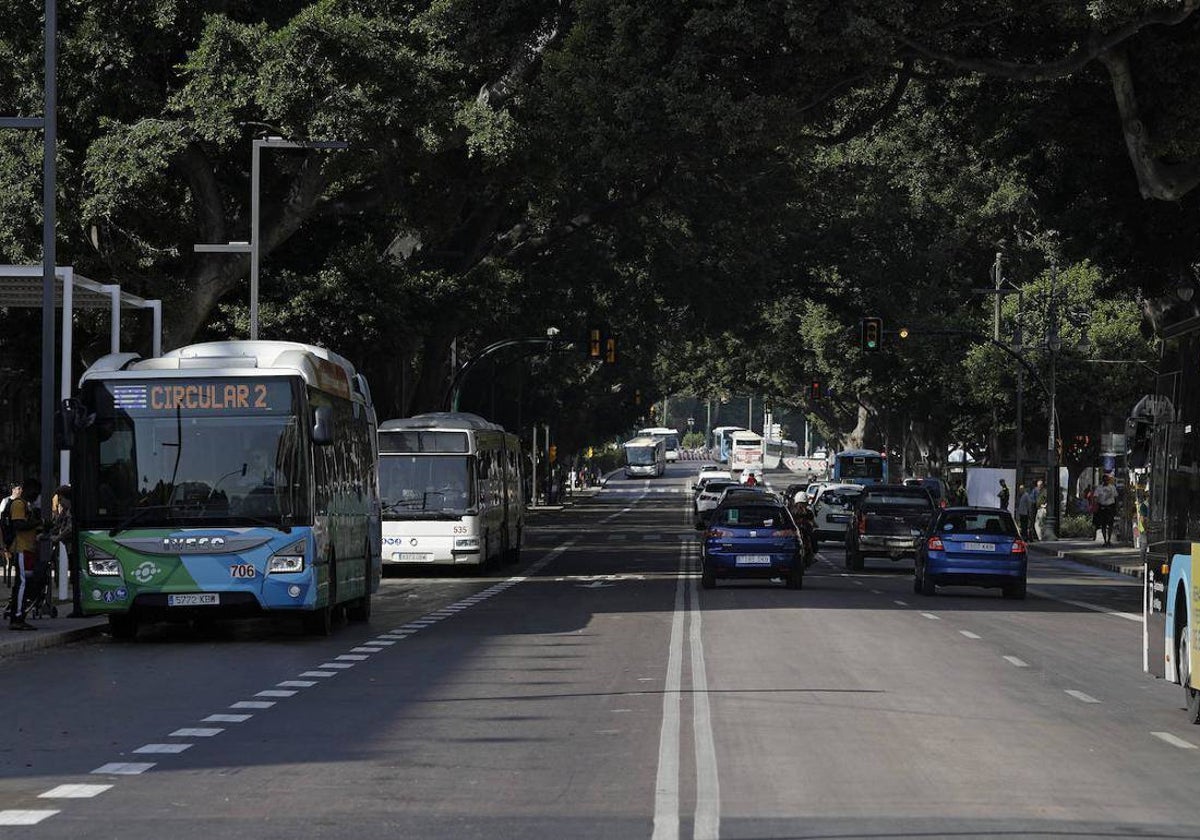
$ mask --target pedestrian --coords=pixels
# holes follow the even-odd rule
[[[1000,508],[1007,511],[1009,509],[1010,491],[1006,484],[1006,480],[1002,478],[999,481],[1000,489],[998,493],[999,503]]]
[[[8,611],[11,630],[32,630],[36,629],[25,621],[27,605],[41,595],[45,571],[41,566],[38,555],[38,531],[42,525],[32,502],[41,492],[40,481],[30,478],[22,482],[20,496],[11,500],[7,515],[11,520],[15,535],[7,549],[16,556],[18,570],[13,584]]]
[[[14,585],[15,576],[17,568],[16,559],[8,550],[15,534],[12,528],[10,516],[10,506],[13,500],[21,496],[21,486],[19,482],[9,485],[11,489],[9,495],[0,500],[0,552],[3,556],[4,574],[4,584],[10,586]]]
[[[1032,514],[1034,518],[1034,530],[1037,540],[1044,540],[1046,535],[1045,522],[1048,512],[1049,496],[1043,479],[1038,479],[1031,491],[1033,497]]]
[[[72,491],[70,485],[63,485],[58,488],[52,500],[49,536],[55,546],[52,553],[56,553],[60,544],[67,552],[69,577],[72,593],[73,609],[69,617],[83,617],[79,584],[78,558],[76,549],[72,507]]]
[[[954,491],[954,502],[956,506],[967,506],[969,503],[969,497],[964,483],[957,484]]]
[[[1104,546],[1111,546],[1112,527],[1115,520],[1117,491],[1111,474],[1102,477],[1102,483],[1094,490],[1094,498],[1096,505],[1096,511],[1093,517],[1093,526],[1100,530]]]
[[[1018,485],[1017,492],[1016,512],[1021,538],[1028,542],[1030,539],[1030,520],[1031,502],[1027,488],[1023,485]]]

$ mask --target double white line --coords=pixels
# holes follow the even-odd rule
[[[685,616],[688,620],[688,641],[690,645],[696,775],[696,802],[693,825],[693,837],[702,840],[715,840],[720,834],[720,801],[719,782],[711,720],[702,638],[702,617],[699,609],[696,576],[688,573],[689,542],[681,545],[666,679],[663,697],[663,718],[660,740],[655,802],[653,840],[678,840],[680,803],[682,678]]]

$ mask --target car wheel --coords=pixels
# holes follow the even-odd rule
[[[925,596],[932,596],[936,594],[936,585],[926,576],[922,574],[919,593]]]
[[[1018,583],[1003,587],[1002,593],[1004,598],[1008,599],[1021,600],[1025,599],[1026,595],[1026,581],[1023,580]]]
[[[787,589],[798,590],[803,588],[804,577],[803,566],[800,562],[794,566],[785,579],[785,585]]]
[[[1178,670],[1185,697],[1185,706],[1188,721],[1193,724],[1200,724],[1200,692],[1190,686],[1190,651],[1189,628],[1185,626],[1182,630],[1178,653]]]

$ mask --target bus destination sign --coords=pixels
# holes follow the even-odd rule
[[[152,382],[118,382],[109,384],[114,408],[118,410],[154,413],[182,411],[223,413],[288,412],[292,411],[292,389],[289,381],[276,379],[220,379],[207,378],[200,380],[175,379]]]

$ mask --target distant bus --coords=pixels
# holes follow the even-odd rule
[[[661,438],[646,436],[632,438],[624,444],[626,463],[625,472],[627,478],[663,476],[665,469],[665,441]]]
[[[641,429],[637,432],[638,436],[643,436],[660,437],[664,439],[665,445],[665,456],[667,462],[678,461],[680,447],[678,430],[665,427],[653,427]]]
[[[300,617],[310,632],[327,635],[342,608],[351,620],[368,620],[381,573],[375,413],[366,381],[345,358],[318,347],[283,341],[222,341],[183,347],[149,360],[116,353],[100,359],[82,375],[76,417],[71,457],[83,612],[107,617],[113,638],[133,638],[139,622],[289,613]]]
[[[888,465],[886,455],[874,450],[858,449],[848,449],[835,454],[832,475],[833,481],[863,485],[884,484],[888,483]]]
[[[751,471],[761,477],[764,467],[764,444],[762,436],[750,431],[742,429],[731,433],[729,465],[730,470],[735,473],[740,472]]]
[[[383,422],[379,427],[380,487],[383,506],[384,565],[403,564],[467,567],[477,571],[491,567],[496,561],[517,562],[521,551],[524,519],[519,438],[497,425],[471,413],[440,412]]]
[[[784,459],[794,459],[798,457],[799,451],[798,444],[792,440],[769,438],[763,438],[763,456],[764,464],[767,468],[776,469],[784,467]]]
[[[722,463],[728,463],[730,446],[733,433],[737,431],[743,431],[744,427],[730,426],[717,427],[712,430],[712,438],[711,445],[713,457],[718,461]]]

